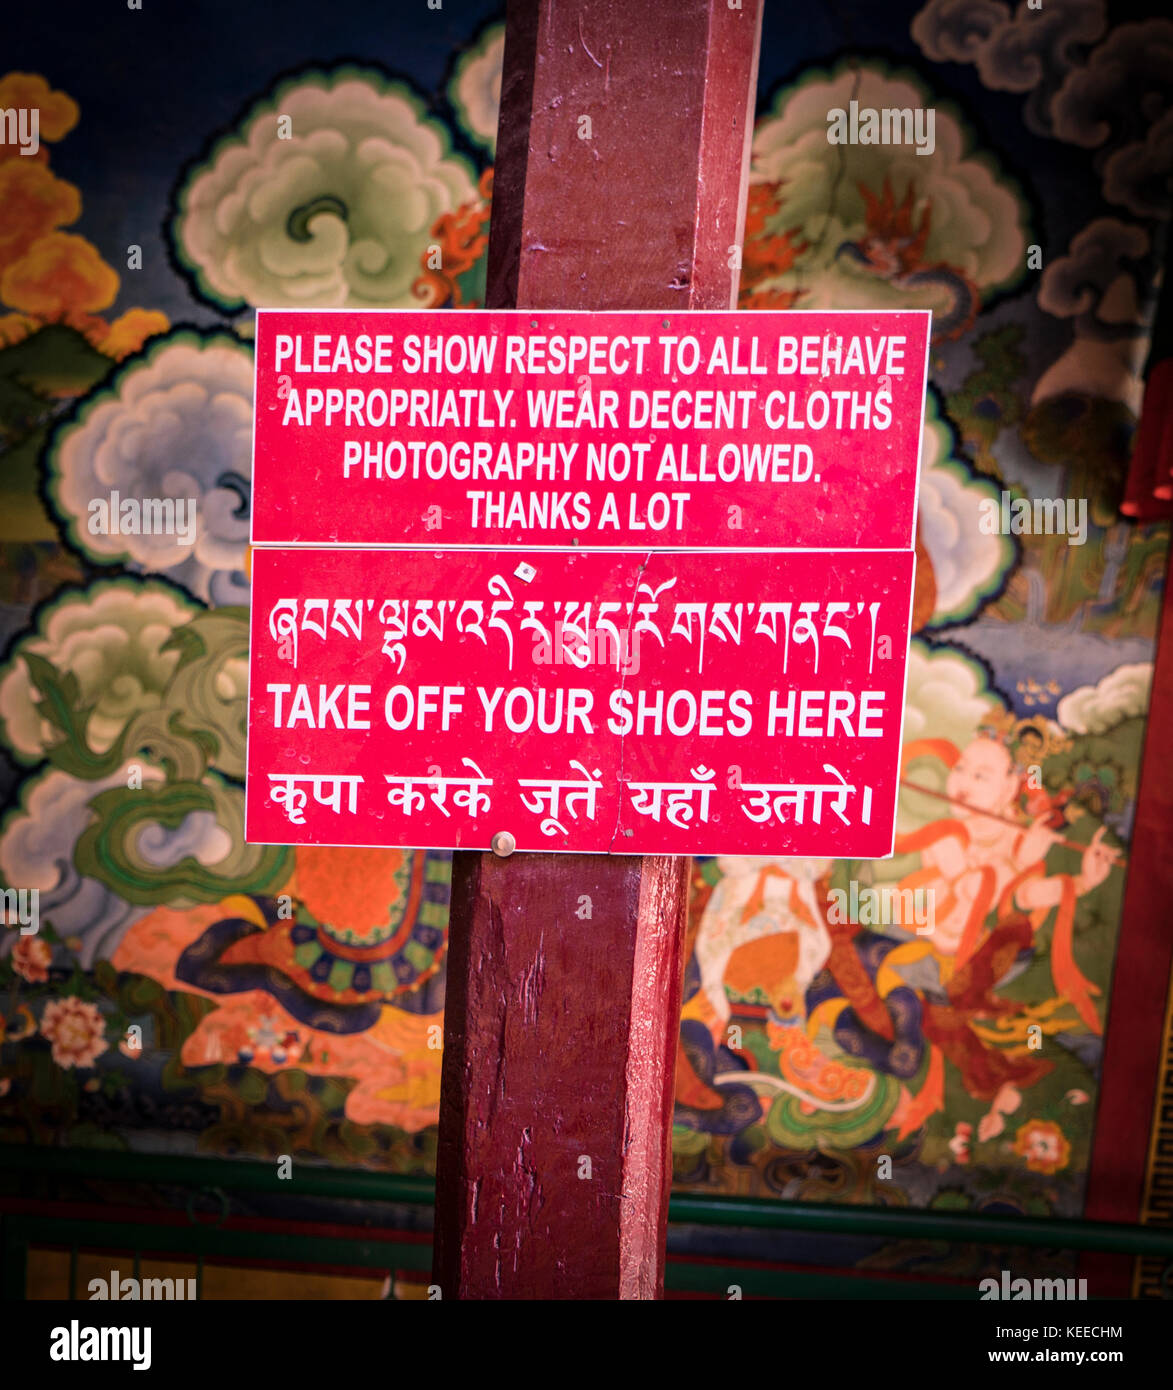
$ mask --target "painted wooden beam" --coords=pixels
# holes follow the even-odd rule
[[[732,248],[741,246],[747,193],[749,144],[755,105],[762,0],[743,0],[736,10],[725,0],[583,0],[575,4],[519,0],[509,5],[490,236],[488,306],[576,309],[726,309],[735,307],[739,274]]]
[[[690,861],[668,857],[455,855],[438,1159],[434,1280],[444,1298],[659,1298],[671,1169],[670,1133]],[[760,40],[760,0],[522,0],[509,0],[488,266],[488,307],[583,309],[721,309],[735,306]]]

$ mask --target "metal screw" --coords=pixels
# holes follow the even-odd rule
[[[501,831],[493,835],[491,842],[492,852],[499,857],[509,857],[514,851],[516,847],[515,837],[509,831]]]

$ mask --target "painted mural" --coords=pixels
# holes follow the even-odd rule
[[[1173,20],[1142,16],[1110,26],[1102,0],[1046,0],[1046,7],[930,0],[878,16],[866,37],[766,34],[740,290],[745,309],[928,307],[934,316],[897,853],[891,860],[699,859],[695,863],[674,1134],[675,1181],[684,1189],[765,1196],[1079,1215],[1090,1152],[1168,533],[1118,514],[1168,216],[1173,147]],[[0,147],[0,720],[4,745],[1,886],[40,890],[40,931],[22,935],[15,917],[0,943],[0,1141],[299,1159],[428,1174],[434,1162],[450,865],[447,853],[252,846],[242,840],[253,310],[263,306],[475,306],[482,302],[503,32],[493,12],[453,6],[433,28],[359,63],[357,33],[342,57],[223,68],[199,130],[187,118],[155,140],[154,175],[115,194],[64,155],[95,115],[49,59],[0,76],[0,107],[37,107],[40,148]],[[116,490],[122,498],[198,497],[197,535],[94,534],[89,504]],[[932,110],[933,146],[830,141],[828,110]],[[1044,499],[1064,499],[1062,526],[1029,526]]]

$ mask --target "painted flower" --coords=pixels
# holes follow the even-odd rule
[[[1087,1092],[1079,1089],[1072,1089],[1066,1093],[1065,1098],[1071,1105],[1080,1105],[1088,1103],[1090,1098]]]
[[[1018,1129],[1012,1151],[1026,1159],[1027,1166],[1030,1170],[1046,1174],[1052,1174],[1065,1167],[1070,1159],[1071,1146],[1058,1125],[1050,1121],[1032,1120]]]
[[[100,1054],[107,1050],[104,1019],[95,1005],[73,996],[49,1002],[45,1007],[41,1022],[41,1033],[51,1042],[53,1061],[63,1068],[92,1067]]]
[[[966,1165],[970,1160],[970,1144],[973,1132],[973,1128],[971,1124],[960,1122],[956,1125],[955,1132],[948,1145],[957,1163]]]
[[[48,981],[48,970],[52,957],[52,949],[48,942],[34,936],[22,936],[13,946],[10,957],[15,971],[25,980],[30,983],[38,983]]]

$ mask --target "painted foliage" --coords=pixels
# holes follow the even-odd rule
[[[1047,0],[1046,11],[931,0],[885,19],[888,57],[860,47],[764,61],[740,287],[746,309],[929,307],[935,318],[917,533],[918,567],[897,852],[889,861],[710,859],[695,862],[673,1151],[680,1186],[765,1196],[1078,1213],[1083,1200],[1161,590],[1166,530],[1121,522],[1117,513],[1169,203],[1173,22],[1151,18],[1110,26],[1099,0]],[[40,889],[41,931],[6,930],[0,952],[0,1140],[300,1158],[428,1173],[435,1148],[450,862],[445,853],[246,846],[242,833],[253,312],[258,306],[477,306],[483,294],[502,45],[499,22],[454,35],[437,89],[413,79],[410,50],[394,64],[305,61],[233,92],[238,116],[174,146],[166,204],[142,210],[165,228],[171,263],[153,284],[164,307],[122,305],[121,244],[97,245],[72,228],[99,192],[61,179],[49,165],[88,112],[45,71],[0,77],[0,104],[37,104],[43,143],[35,159],[0,148],[0,497],[1,730],[8,751],[0,868],[5,887]],[[190,497],[201,521],[195,541],[94,526],[93,501]],[[829,111],[932,111],[932,147],[829,140]],[[1017,503],[1063,498],[1063,528],[1024,529]],[[1020,142],[1059,153],[1044,177],[1020,158]]]

